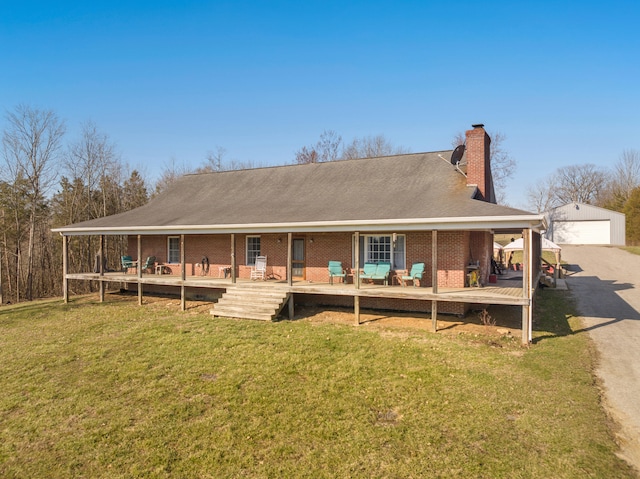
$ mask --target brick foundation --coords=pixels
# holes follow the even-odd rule
[[[360,309],[368,309],[407,312],[413,312],[426,314],[431,312],[431,300],[407,300],[387,298],[380,298],[360,297]],[[354,308],[354,298],[349,296],[336,296],[305,294],[296,294],[294,300],[296,305]],[[460,316],[464,316],[468,310],[468,304],[455,302],[446,302],[438,301],[438,314],[450,314]]]

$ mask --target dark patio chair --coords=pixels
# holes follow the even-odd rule
[[[127,273],[128,269],[131,268],[137,269],[138,262],[133,260],[131,256],[126,255],[122,255],[124,256],[121,256],[121,261],[122,269],[124,273]]]
[[[141,269],[143,272],[147,270],[152,270],[152,272],[155,265],[156,257],[154,256],[150,256],[149,258],[148,256],[144,264],[142,265]]]

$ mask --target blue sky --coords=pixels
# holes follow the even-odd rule
[[[525,207],[525,187],[564,165],[591,163],[605,167],[615,162],[624,149],[640,149],[640,32],[640,2],[634,1],[382,1],[117,1],[0,1],[0,111],[10,110],[20,103],[56,111],[67,122],[69,142],[77,138],[81,123],[90,119],[117,144],[124,159],[154,180],[171,160],[197,167],[209,151],[221,146],[227,150],[227,158],[267,165],[290,163],[299,147],[314,143],[325,129],[335,130],[347,141],[356,137],[383,134],[395,144],[416,152],[450,149],[452,137],[477,122],[508,137],[504,146],[519,163],[506,195],[510,205]]]

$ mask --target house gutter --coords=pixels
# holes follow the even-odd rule
[[[493,217],[476,217],[393,219],[352,221],[353,220],[304,222],[236,224],[214,225],[182,225],[148,226],[62,227],[51,230],[66,236],[103,234],[115,235],[190,234],[267,233],[304,232],[308,233],[365,231],[370,232],[380,232],[392,230],[402,231],[455,230],[478,230],[530,228],[538,232],[542,226],[546,226],[544,216],[536,214]]]

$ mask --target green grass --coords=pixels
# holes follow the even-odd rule
[[[629,246],[621,248],[633,254],[640,255],[640,246]]]
[[[124,478],[141,477],[305,477],[582,478],[586,477],[633,478],[631,470],[615,456],[615,445],[594,384],[592,351],[586,333],[571,333],[581,327],[561,293],[545,291],[537,310],[542,319],[535,332],[536,344],[529,348],[520,347],[516,338],[349,326],[300,320],[271,323],[214,319],[209,314],[169,311],[165,302],[138,307],[132,298],[100,304],[84,297],[66,305],[54,301],[0,308],[0,477]]]

